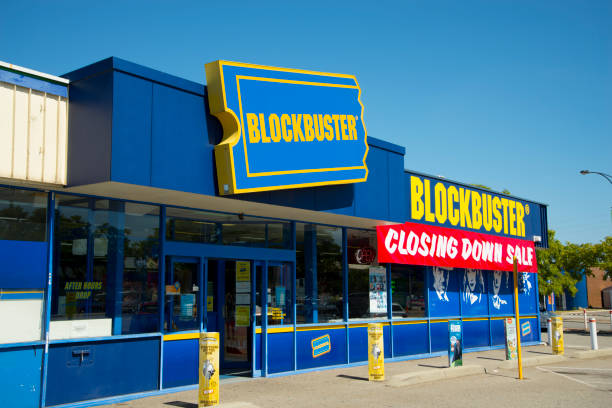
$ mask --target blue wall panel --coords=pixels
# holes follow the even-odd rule
[[[461,314],[464,316],[480,316],[488,314],[488,288],[487,284],[488,278],[488,272],[480,270],[470,270],[466,269],[460,270],[455,269],[455,273],[458,273],[460,277],[461,299]]]
[[[2,261],[0,264],[0,288],[5,290],[8,289],[43,289],[46,287],[47,267],[47,242],[10,241],[0,240],[0,258]]]
[[[384,357],[387,358],[391,358],[392,356],[391,345],[392,339],[390,333],[391,333],[390,329],[390,325],[384,325],[383,327],[383,331],[384,353]]]
[[[519,273],[518,295],[519,299],[519,309],[520,315],[534,315],[538,313],[538,303],[536,289],[536,284],[537,274],[531,273]]]
[[[158,388],[160,338],[139,338],[116,340],[93,343],[75,343],[51,345],[49,352],[47,394],[46,400],[48,405],[54,405],[111,396],[154,390]],[[81,363],[81,351],[86,352]]]
[[[260,334],[255,334],[255,369],[257,370],[261,370],[262,354],[262,335]]]
[[[344,329],[328,329],[326,330],[319,330],[297,331],[297,361],[298,369],[304,369],[323,366],[341,364],[346,363],[346,338]],[[311,341],[314,339],[325,335],[329,335],[331,346],[330,352],[321,355],[317,357],[313,357],[313,351]]]
[[[267,368],[269,373],[275,373],[293,370],[293,332],[288,333],[269,333],[267,338],[268,342],[268,364]]]
[[[106,181],[110,181],[111,149],[113,73],[109,70],[70,83],[69,88],[70,100],[68,122],[68,156],[67,179],[68,185],[79,185]]]
[[[162,382],[163,388],[168,388],[198,383],[198,363],[199,359],[198,350],[198,339],[189,339],[185,340],[164,341],[163,368],[163,380]]]
[[[368,346],[367,327],[354,327],[349,329],[349,362],[354,363],[352,362],[366,361],[368,358]]]
[[[370,148],[367,159],[369,171],[367,181],[363,183],[359,183],[355,184],[355,213],[357,216],[376,219],[388,219],[389,215],[389,175],[387,163],[387,151],[376,148]]]
[[[512,272],[500,272],[488,271],[489,277],[489,310],[491,315],[506,315],[514,313],[513,280]]]
[[[112,154],[111,177],[113,181],[122,182],[146,186],[151,184],[151,124],[152,90],[153,84],[149,81],[115,71],[114,77],[113,114],[112,129],[113,133],[112,142]]]
[[[431,342],[432,352],[447,351],[448,349],[448,322],[438,322],[436,323],[431,323]]]
[[[464,348],[481,347],[485,347],[489,346],[489,323],[488,318],[487,320],[463,321],[463,328]]]
[[[393,329],[393,349],[395,357],[420,354],[424,354],[429,352],[428,345],[428,338],[427,323],[419,323],[417,324],[394,324]]]
[[[504,319],[492,319],[491,322],[492,345],[495,346],[501,345],[505,345],[505,336]]]
[[[43,351],[42,347],[24,347],[15,349],[6,349],[0,350],[0,407],[21,408],[25,408],[38,407],[40,399],[40,389],[42,361],[42,357]]]
[[[427,271],[429,275],[429,296],[430,316],[437,317],[458,316],[460,313],[460,297],[459,290],[460,280],[463,276],[463,269],[454,269],[449,271],[442,269],[436,269],[436,273],[434,273],[434,268],[428,266]]]
[[[205,110],[205,101],[201,96],[195,95],[162,85],[153,84],[152,152],[152,170],[151,185],[156,187],[201,194],[215,195],[215,174],[213,156],[213,146],[209,142],[207,127],[207,118]]]
[[[540,337],[541,333],[537,330],[538,324],[537,318],[532,318],[526,319],[520,318],[521,326],[521,342],[531,342],[540,341]]]

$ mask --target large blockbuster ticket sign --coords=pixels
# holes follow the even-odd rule
[[[368,171],[366,161],[368,150],[366,129],[363,118],[363,106],[360,100],[360,88],[354,76],[264,66],[224,61],[216,61],[206,65],[209,111],[221,121],[223,128],[223,140],[214,148],[218,176],[219,194],[223,195],[293,188],[362,182],[367,180]]]
[[[505,271],[513,271],[514,256],[517,258],[519,272],[537,272],[537,266],[534,242],[467,231],[423,224],[406,223],[404,224],[377,226],[378,250],[379,262],[475,269]]]

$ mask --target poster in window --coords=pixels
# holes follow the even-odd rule
[[[387,313],[387,296],[386,269],[383,267],[369,267],[369,287],[370,309],[370,313]]]

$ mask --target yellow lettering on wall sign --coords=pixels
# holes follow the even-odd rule
[[[442,183],[438,182],[435,186],[434,190],[435,204],[435,212],[436,218],[438,223],[443,224],[446,222],[447,218],[446,193],[446,189]]]
[[[423,194],[423,184],[420,178],[415,176],[411,176],[411,217],[415,220],[419,220],[423,217],[424,213],[424,206],[422,198]]]
[[[459,224],[460,220],[459,210],[454,207],[454,204],[459,202],[459,192],[455,186],[450,186],[448,189],[448,217],[450,222],[453,226],[457,226]]]
[[[463,188],[459,188],[460,198],[460,223],[461,227],[465,227],[472,228],[472,224],[469,210],[470,196],[471,190],[467,190]]]
[[[247,113],[246,116],[247,126],[249,138],[249,143],[258,143],[260,140],[260,134],[258,120],[257,115],[251,113]]]
[[[424,182],[424,187],[425,209],[425,220],[429,222],[434,222],[435,218],[434,214],[431,210],[431,197],[430,184],[430,180],[426,179]]]

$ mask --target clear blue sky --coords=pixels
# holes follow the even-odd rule
[[[508,189],[515,195],[549,204],[549,228],[557,230],[560,240],[575,242],[596,242],[612,234],[612,185],[600,176],[578,174],[583,168],[612,174],[612,0],[567,1],[382,1],[352,2],[329,1],[293,2],[134,1],[102,1],[90,6],[86,1],[20,1],[4,2],[0,16],[0,60],[53,74],[61,74],[112,55],[204,84],[204,63],[219,59],[332,72],[356,74],[361,86],[368,134],[407,147],[404,167],[469,183],[485,184],[496,190]]]

